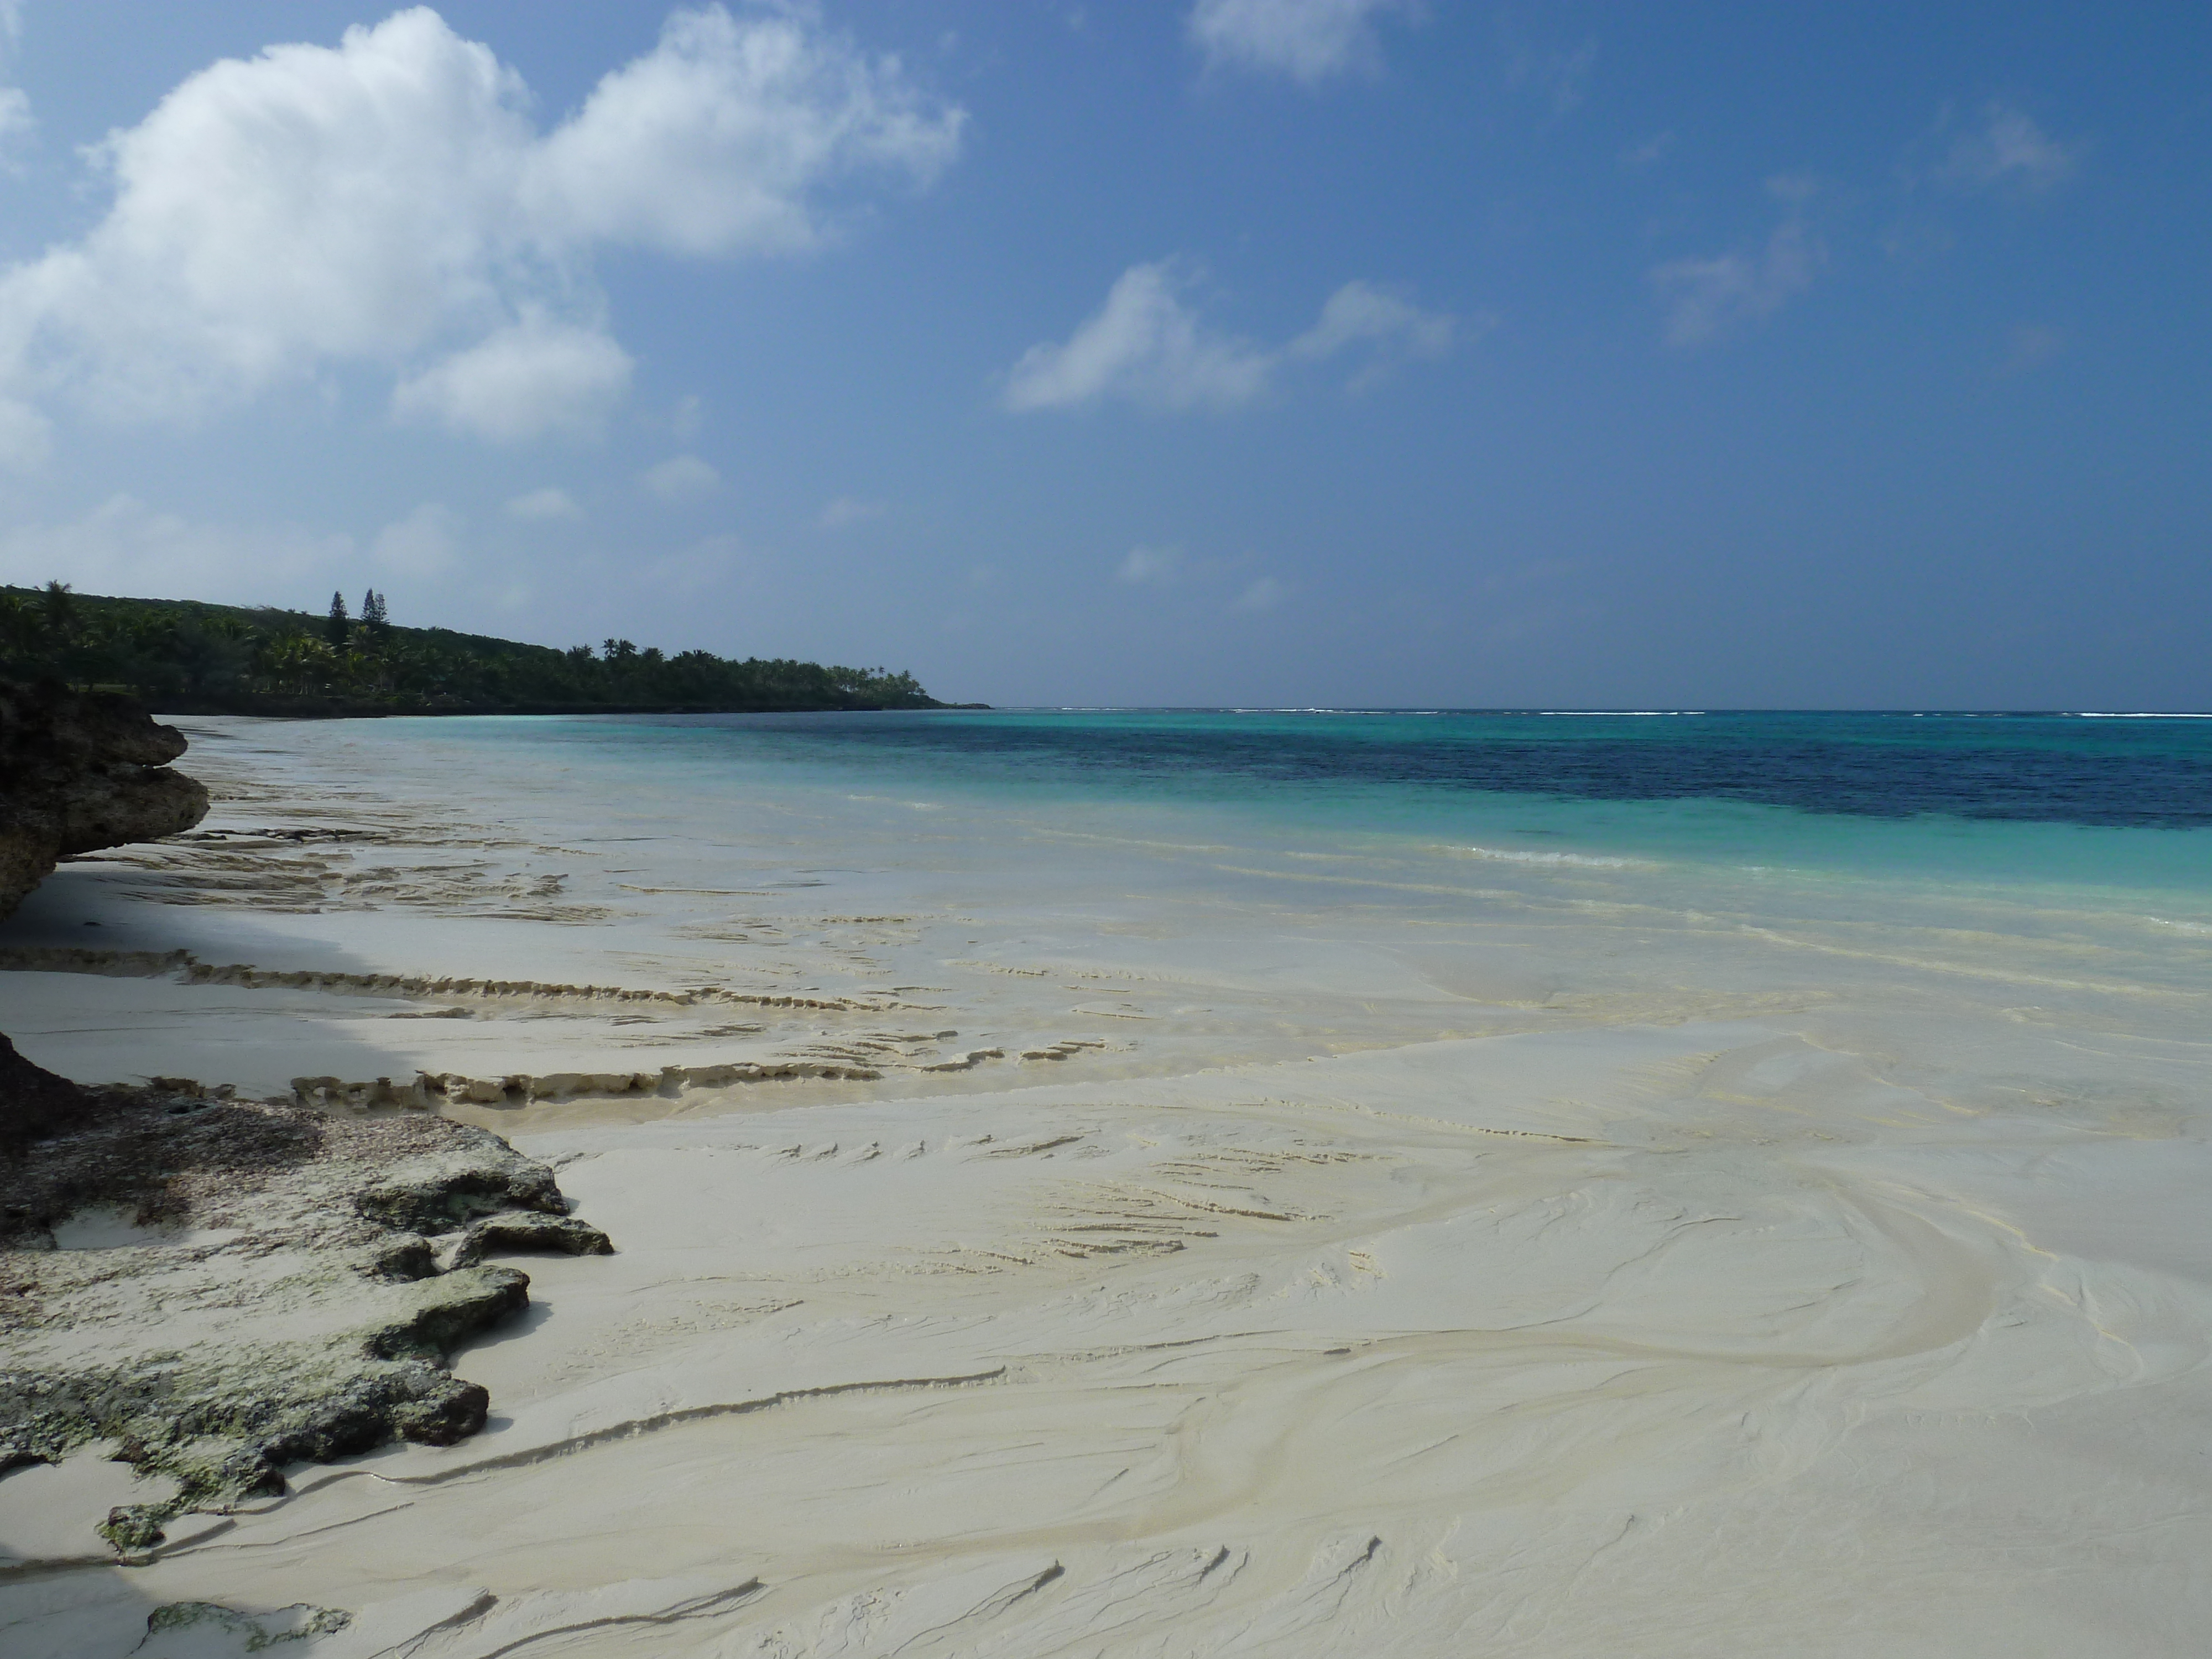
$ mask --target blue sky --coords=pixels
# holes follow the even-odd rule
[[[319,608],[334,586],[386,590],[395,616],[562,644],[601,638],[912,668],[939,695],[995,702],[1592,706],[2211,707],[2211,14],[2199,5],[1421,5],[1362,0],[934,0],[704,9],[486,3],[395,12],[302,1],[125,9],[21,2],[0,27],[0,580]]]

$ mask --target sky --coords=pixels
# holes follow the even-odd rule
[[[2199,4],[1480,4],[1438,0],[860,0],[686,7],[495,0],[393,10],[316,0],[91,6],[0,0],[0,580],[321,611],[333,589],[386,592],[392,618],[562,645],[603,640],[911,670],[939,697],[1009,704],[2212,708],[2212,9]]]

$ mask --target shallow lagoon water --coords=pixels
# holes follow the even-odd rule
[[[899,782],[975,798],[1229,806],[1281,824],[1498,842],[1498,849],[1595,858],[1632,856],[2009,882],[2071,879],[2212,896],[2212,839],[2184,832],[2212,830],[2212,722],[2185,718],[2094,719],[2072,715],[1814,714],[1543,715],[1475,714],[1103,710],[976,712],[825,716],[714,716],[471,723],[463,741],[611,746],[629,763],[732,770],[771,766],[781,781]]]
[[[980,843],[1008,818],[1134,842],[1267,848],[1310,866],[1335,863],[1340,884],[1381,899],[1395,879],[1556,901],[1569,894],[1684,909],[2089,936],[2134,955],[2154,978],[2212,964],[2195,946],[2212,940],[2212,720],[2037,715],[1686,714],[1651,716],[1107,710],[828,716],[722,716],[411,725],[419,738],[513,754],[589,755],[645,792],[705,801],[727,791],[955,813]]]

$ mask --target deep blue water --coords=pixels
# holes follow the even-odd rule
[[[1733,713],[1663,715],[1073,710],[949,712],[901,716],[709,717],[708,723],[757,732],[766,746],[826,758],[906,760],[957,773],[1024,773],[1072,781],[1088,776],[1157,787],[1199,778],[1293,785],[1305,790],[1395,788],[1431,793],[1520,793],[1588,801],[1713,800],[1754,804],[1806,812],[1893,819],[1922,817],[2160,829],[2212,828],[2212,719],[2045,715]]]

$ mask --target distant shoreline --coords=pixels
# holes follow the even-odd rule
[[[303,720],[376,718],[677,714],[842,714],[991,709],[986,703],[933,703],[923,705],[808,703],[766,705],[637,703],[623,704],[550,702],[406,705],[318,697],[253,695],[221,697],[149,698],[146,702],[162,718],[227,715]]]
[[[0,678],[123,693],[176,714],[344,719],[392,714],[808,712],[941,707],[908,672],[775,659],[726,659],[703,649],[671,653],[619,638],[563,649],[444,629],[390,623],[381,592],[366,592],[356,617],[337,594],[327,616],[200,602],[81,594],[58,580],[40,590],[0,586]]]

